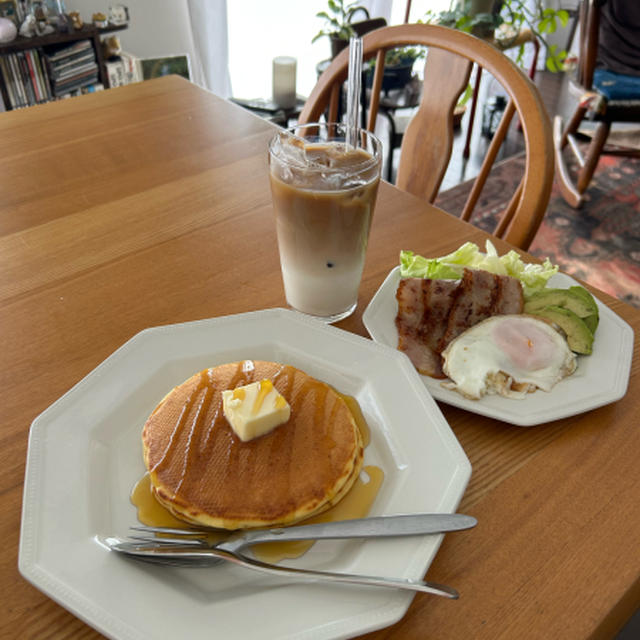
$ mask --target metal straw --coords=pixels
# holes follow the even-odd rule
[[[362,39],[357,36],[351,36],[349,47],[349,60],[348,75],[346,136],[347,140],[347,145],[355,148],[358,146],[360,90],[361,84],[362,56]]]

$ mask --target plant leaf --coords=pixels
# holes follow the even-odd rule
[[[560,21],[562,26],[565,27],[568,25],[569,19],[569,12],[563,9],[561,9],[557,11],[557,16]]]

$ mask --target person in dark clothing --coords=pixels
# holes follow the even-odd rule
[[[596,66],[621,74],[640,76],[640,0],[598,0],[601,10],[599,32],[599,47]]]

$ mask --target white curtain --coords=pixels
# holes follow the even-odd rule
[[[187,5],[192,32],[195,51],[195,59],[192,64],[199,66],[194,71],[195,78],[200,78],[205,88],[222,97],[231,97],[231,83],[229,71],[228,37],[227,22],[227,0],[187,0]]]
[[[388,24],[391,22],[391,13],[393,0],[360,0],[358,4],[367,8],[370,16],[372,18],[382,17],[386,19]],[[356,21],[361,19],[361,14],[359,14],[355,17]]]
[[[194,80],[216,94],[226,98],[232,95],[231,79],[229,69],[229,38],[227,0],[186,0],[194,50],[192,63]],[[237,77],[238,69],[234,73],[234,91],[241,97],[268,97],[271,89],[261,86],[269,83],[263,82],[265,77],[270,74],[270,66],[257,76],[252,78],[252,86],[244,89]],[[369,10],[371,17],[384,17],[390,23],[393,0],[362,0],[358,2]],[[242,73],[249,68],[253,68],[253,73],[258,73],[258,64],[270,62],[272,55],[268,53],[266,62],[262,59],[267,48],[263,41],[256,41],[253,48],[243,43],[244,49],[249,51],[255,59],[256,54],[260,58],[249,67],[243,65]],[[284,37],[279,40],[282,52],[276,54],[298,55],[298,51],[290,51],[291,38]],[[270,14],[282,23],[282,7],[274,0],[271,5]],[[269,25],[263,24],[262,37],[273,38]],[[234,68],[240,64],[240,53],[234,59]],[[314,25],[304,39],[310,40],[313,34]],[[251,20],[251,3],[249,3],[249,15],[244,19]],[[299,73],[304,60],[299,60]],[[237,50],[237,43],[233,44],[232,50]],[[234,6],[233,10],[237,12],[239,7]]]

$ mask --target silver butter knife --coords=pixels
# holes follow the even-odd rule
[[[469,529],[476,525],[477,521],[474,517],[462,514],[424,513],[426,514],[416,514],[381,516],[366,518],[261,530],[245,531],[231,535],[228,539],[214,547],[231,551],[238,551],[248,546],[260,543],[283,541],[362,538],[391,537],[433,534]],[[192,535],[203,535],[203,531],[155,527],[132,527],[132,529],[149,533],[160,533],[179,536]],[[174,541],[183,543],[184,537]]]

